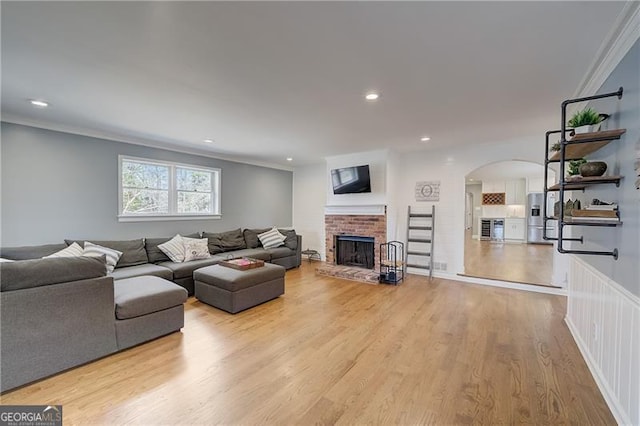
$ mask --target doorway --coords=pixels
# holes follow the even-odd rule
[[[469,192],[466,193],[465,204],[465,229],[467,230],[471,230],[473,225],[473,194]]]
[[[543,192],[543,166],[537,163],[513,160],[488,164],[473,171],[466,176],[465,193],[465,230],[464,275],[468,276],[537,285],[550,286],[553,269],[553,245],[530,242],[527,238],[528,215],[527,204],[532,194],[539,194]],[[549,169],[552,179],[555,173]]]

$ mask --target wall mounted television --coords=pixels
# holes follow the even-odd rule
[[[371,192],[369,165],[364,165],[360,166],[356,166],[336,169],[331,170],[331,175],[333,190],[334,194],[369,193]]]

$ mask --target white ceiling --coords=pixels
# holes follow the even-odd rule
[[[409,151],[487,143],[539,134],[558,126],[559,103],[574,93],[625,2],[101,2],[2,2],[2,108],[3,120],[267,164],[286,166],[285,157],[294,156],[293,166],[315,162],[326,156],[388,148]],[[52,104],[48,109],[35,109],[27,103],[28,98],[44,98]],[[374,88],[382,94],[377,103],[364,102],[363,95]],[[427,145],[418,141],[423,134],[433,138]],[[204,145],[204,138],[215,138],[215,144]]]

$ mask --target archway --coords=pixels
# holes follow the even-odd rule
[[[465,178],[465,200],[469,199],[469,193],[474,201],[471,212],[467,212],[465,206],[465,217],[470,213],[472,225],[468,230],[468,221],[465,220],[464,275],[476,277],[538,285],[551,286],[553,269],[553,247],[550,242],[542,239],[542,219],[544,215],[542,209],[544,165],[528,161],[510,160],[491,163],[472,170]],[[551,216],[555,200],[553,193],[549,193],[547,216]],[[555,224],[548,221],[547,236],[555,236]],[[549,168],[549,181],[555,181],[555,172]]]

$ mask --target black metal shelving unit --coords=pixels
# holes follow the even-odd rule
[[[567,140],[567,134],[572,132],[572,129],[566,127],[566,107],[571,104],[613,97],[622,98],[624,88],[620,87],[618,91],[594,96],[566,100],[562,103],[561,112],[561,129],[546,132],[545,149],[544,190],[543,208],[544,216],[543,239],[557,242],[557,250],[561,253],[566,253],[590,255],[603,255],[618,258],[618,251],[616,247],[611,251],[574,250],[564,248],[564,241],[578,241],[583,243],[583,237],[575,238],[564,238],[564,226],[619,227],[623,222],[604,222],[583,220],[577,221],[565,217],[564,191],[585,190],[588,186],[603,184],[615,184],[617,188],[623,176],[609,176],[589,178],[584,178],[578,181],[568,181],[565,176],[565,162],[581,158],[598,150],[612,141],[617,140],[625,133],[625,129],[610,130],[576,135]],[[547,196],[549,191],[559,191],[560,210],[558,217],[547,217]],[[560,163],[560,176],[559,183],[550,187],[548,181],[548,167],[550,163]],[[553,134],[560,134],[560,150],[549,157],[549,137]],[[558,220],[558,234],[557,238],[546,236],[546,228],[548,220]]]

